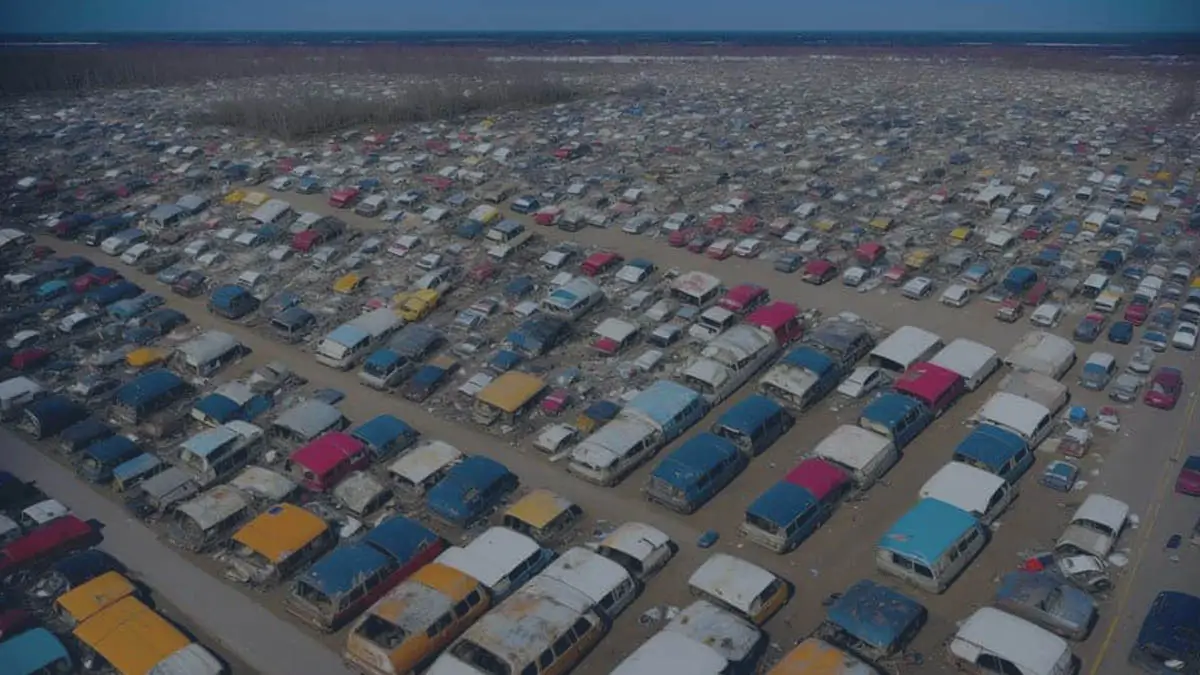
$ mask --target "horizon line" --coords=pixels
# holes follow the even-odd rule
[[[577,29],[377,29],[368,28],[336,29],[305,28],[289,29],[206,28],[202,29],[181,29],[135,29],[121,30],[105,29],[19,32],[0,30],[0,37],[15,36],[28,37],[78,35],[161,35],[242,34],[286,33],[295,34],[386,34],[403,35],[426,34],[464,34],[477,35],[500,34],[571,34],[576,35],[599,34],[645,34],[668,35],[691,34],[752,34],[797,35],[842,34],[852,33],[886,35],[938,34],[1005,35],[1019,34],[1088,36],[1093,35],[1130,35],[1160,36],[1165,35],[1187,37],[1200,40],[1200,33],[1190,30],[1070,30],[1024,29],[783,29],[752,28],[742,29],[647,29],[643,28]]]

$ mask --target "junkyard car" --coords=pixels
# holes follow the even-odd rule
[[[1095,313],[1091,313],[1082,318],[1074,331],[1073,335],[1075,340],[1086,343],[1090,343],[1095,341],[1101,332],[1106,320],[1103,314]]]
[[[1045,572],[1014,571],[1007,574],[1001,579],[995,598],[996,607],[1016,616],[1023,618],[1065,638],[1073,640],[1084,640],[1094,624],[1097,614],[1095,601],[1085,592],[1063,581],[1053,574]]]

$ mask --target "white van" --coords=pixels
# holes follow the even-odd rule
[[[1112,290],[1107,290],[1099,294],[1092,306],[1093,310],[1104,313],[1111,314],[1115,312],[1120,306],[1122,302],[1122,295]]]
[[[1082,286],[1081,293],[1084,297],[1095,300],[1102,293],[1106,290],[1109,284],[1109,277],[1102,273],[1091,273],[1085,280]]]
[[[620,564],[638,580],[644,582],[665,566],[674,554],[675,545],[668,535],[654,527],[638,522],[629,522],[621,525],[597,544],[589,544],[598,554]]]
[[[486,586],[495,604],[511,594],[527,581],[543,570],[553,557],[553,552],[545,549],[531,538],[503,527],[491,527],[464,547],[450,547],[439,555],[436,562],[456,570],[475,579]]]
[[[943,347],[942,339],[935,334],[913,326],[902,326],[881,342],[868,354],[869,365],[886,369],[895,373],[904,373],[909,367],[918,362],[927,360]]]
[[[1034,450],[1048,437],[1053,428],[1053,419],[1051,411],[1041,403],[1006,392],[998,392],[991,397],[979,412],[978,422],[1001,427],[1019,435]]]
[[[243,421],[234,420],[216,428],[205,430],[189,438],[181,444],[179,454],[181,464],[191,473],[199,488],[203,489],[220,482],[249,463],[254,446],[263,438],[264,432],[260,427]]]
[[[680,611],[663,630],[664,634],[674,633],[689,638],[692,642],[708,646],[717,651],[730,665],[729,673],[752,672],[754,662],[760,654],[763,646],[764,634],[752,623],[705,600],[698,600]],[[691,673],[692,671],[673,671]]]
[[[1076,511],[1066,529],[1055,545],[1055,552],[1064,555],[1073,555],[1079,553],[1089,554],[1104,560],[1113,549],[1129,519],[1130,509],[1126,503],[1105,495],[1094,494],[1088,496]]]
[[[653,454],[661,445],[662,433],[648,421],[633,417],[620,416],[602,427],[572,449],[568,466],[568,471],[587,481],[606,486],[614,485]]]
[[[185,374],[206,378],[214,374],[226,365],[239,359],[246,353],[246,349],[233,335],[220,331],[208,331],[180,345],[177,349],[175,364]]]
[[[997,351],[978,342],[963,338],[957,338],[950,343],[930,359],[930,363],[944,368],[962,376],[967,391],[974,391],[996,371],[1001,364]]]
[[[389,466],[388,471],[396,488],[397,499],[406,506],[414,506],[422,500],[426,492],[442,479],[447,471],[461,461],[464,456],[462,452],[448,443],[434,440],[416,446],[397,459]]]
[[[713,647],[693,640],[681,634],[664,630],[654,635],[618,664],[609,675],[661,675],[667,672],[687,673],[689,675],[726,675],[729,671],[729,664]]]
[[[884,436],[855,425],[841,425],[818,443],[811,453],[811,457],[823,459],[844,469],[850,473],[856,489],[867,490],[899,460],[899,454],[893,442]]]
[[[25,406],[45,394],[45,389],[38,383],[26,377],[19,376],[0,382],[0,419],[7,419],[19,415]]]
[[[961,462],[949,462],[940,469],[924,484],[919,493],[921,499],[931,498],[947,503],[975,516],[983,525],[989,525],[1004,512],[1015,499],[1018,493],[1017,487],[999,476]]]
[[[614,619],[633,602],[637,594],[637,582],[629,572],[619,564],[584,547],[575,547],[568,550],[550,564],[530,582],[531,586],[548,589],[555,584],[564,584],[584,595],[592,601],[594,607],[599,609],[610,619]]]
[[[981,672],[1021,675],[1073,675],[1077,670],[1076,660],[1065,640],[1027,621],[990,607],[978,609],[963,623],[950,643],[950,652],[960,663],[972,665]]]
[[[693,596],[703,599],[745,618],[760,627],[787,602],[790,592],[788,583],[770,571],[739,558],[723,553],[715,553],[689,577],[688,586]]]

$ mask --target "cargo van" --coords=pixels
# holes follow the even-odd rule
[[[1012,503],[1019,493],[1016,485],[992,473],[959,461],[952,461],[943,466],[924,484],[919,493],[919,499],[933,498],[954,506],[972,515],[984,525],[991,525]]]
[[[858,426],[848,425],[841,425],[818,443],[809,456],[825,460],[846,470],[858,491],[864,491],[868,489],[888,471],[899,460],[899,452],[893,442],[887,437]]]
[[[564,497],[545,489],[537,489],[528,493],[509,508],[502,517],[502,524],[508,528],[530,537],[543,544],[551,543],[570,534],[583,517],[583,509]]]
[[[752,542],[778,553],[785,553],[795,548],[817,530],[832,514],[843,498],[853,486],[850,474],[845,469],[823,459],[809,458],[802,461],[785,475],[784,479],[772,486],[747,507],[739,532]]]
[[[886,393],[865,407],[859,419],[859,426],[887,438],[900,451],[915,439],[932,421],[934,417],[929,407],[915,398],[898,393]]]
[[[748,465],[749,457],[730,441],[710,433],[702,433],[687,440],[658,464],[647,481],[645,493],[649,500],[681,513],[692,513],[727,486]]]
[[[621,565],[586,548],[577,546],[566,551],[549,565],[529,583],[531,588],[543,588],[551,592],[556,584],[566,585],[585,596],[591,603],[592,607],[602,612],[606,618],[615,619],[637,597],[638,585],[634,577]]]
[[[952,460],[986,471],[1010,483],[1015,483],[1033,464],[1035,460],[1034,454],[1024,439],[1013,431],[988,424],[981,424],[959,443],[952,456]]]
[[[876,566],[881,572],[894,576],[931,593],[941,594],[982,550],[987,541],[987,531],[974,516],[945,502],[927,498],[920,501],[894,524],[880,539],[876,548]]]
[[[756,456],[768,448],[791,428],[794,422],[793,416],[784,408],[773,400],[761,395],[751,395],[739,402],[724,413],[714,424],[711,430],[716,435],[732,442],[744,453],[751,457]]]
[[[488,591],[494,602],[500,602],[515,592],[543,570],[555,559],[555,553],[527,536],[503,527],[491,527],[463,547],[449,547],[439,555],[436,562],[478,580]]]
[[[693,596],[705,600],[745,618],[755,624],[761,626],[788,602],[792,590],[788,582],[764,568],[728,554],[716,553],[709,557],[689,578],[688,587]]]

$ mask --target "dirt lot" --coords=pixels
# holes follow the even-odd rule
[[[238,336],[254,351],[239,370],[280,358],[313,383],[336,387],[348,394],[341,407],[356,422],[387,411],[404,417],[430,438],[444,439],[468,452],[492,455],[518,474],[526,486],[552,488],[582,505],[593,517],[612,523],[641,519],[663,529],[680,543],[681,551],[663,576],[651,581],[642,597],[617,620],[612,633],[576,672],[603,674],[652,632],[636,620],[646,609],[663,604],[682,606],[689,601],[684,579],[710,554],[693,546],[700,533],[712,529],[722,534],[715,550],[727,550],[775,571],[795,583],[797,596],[766,626],[777,654],[808,633],[822,619],[822,601],[864,576],[887,580],[874,572],[873,547],[877,539],[915,499],[919,487],[943,463],[966,432],[962,421],[994,391],[998,376],[959,403],[907,448],[903,461],[862,501],[843,505],[830,522],[794,553],[778,556],[739,541],[736,530],[745,507],[838,424],[854,422],[861,405],[823,405],[803,416],[792,431],[748,467],[727,489],[692,516],[681,516],[647,504],[639,493],[654,462],[640,469],[614,489],[597,488],[575,479],[523,443],[505,443],[469,426],[448,422],[400,398],[380,396],[357,386],[355,375],[323,368],[300,350],[282,346],[245,327],[216,320],[205,311],[202,299],[190,300],[165,293],[170,304],[186,312],[198,325],[221,328]],[[615,230],[588,229],[571,235],[552,228],[536,228],[547,240],[568,239],[651,259],[661,268],[700,269],[719,275],[727,284],[753,282],[770,287],[774,297],[831,313],[851,311],[894,328],[907,323],[936,332],[947,341],[964,336],[992,346],[1002,354],[1030,327],[1027,323],[1001,324],[991,317],[994,307],[980,300],[958,311],[929,300],[915,304],[893,292],[856,293],[835,283],[818,288],[802,284],[797,276],[779,276],[764,262],[733,259],[718,262]],[[942,673],[940,646],[972,608],[989,602],[997,576],[1013,568],[1024,554],[1051,545],[1083,494],[1058,495],[1026,478],[1020,500],[1002,519],[984,553],[944,595],[935,597],[912,591],[931,611],[931,621],[916,640],[915,649],[926,657],[923,665],[899,667],[899,672]],[[1131,493],[1122,495],[1138,513],[1146,511],[1165,462],[1139,461],[1137,451],[1150,445],[1165,458],[1177,445],[1176,436],[1187,429],[1194,406],[1181,404],[1173,413],[1150,411],[1140,404],[1123,408],[1123,430],[1113,438],[1099,438],[1095,452],[1084,460],[1086,478],[1094,487],[1121,473]],[[1114,602],[1101,606],[1101,627],[1078,651],[1087,669],[1107,646],[1106,633]],[[334,214],[322,196],[276,194],[299,210]],[[1158,364],[1183,366],[1191,382],[1197,370],[1191,358],[1172,350],[1160,357]],[[162,292],[153,280],[117,262],[112,265],[144,287]],[[355,227],[378,230],[382,225],[339,210],[336,214]],[[1106,398],[1075,389],[1075,401],[1095,410]],[[61,253],[96,254],[84,246],[55,241],[49,242]],[[1094,348],[1114,352],[1123,363],[1130,349],[1099,343]],[[716,415],[748,392],[741,392],[692,431],[707,429]],[[1064,321],[1058,332],[1068,335],[1079,313]],[[1140,535],[1133,531],[1122,543],[1123,550],[1133,546]],[[333,648],[341,647],[342,635],[322,639]],[[1092,349],[1079,344],[1080,364]],[[1035,477],[1048,458],[1042,457],[1030,474]],[[1074,385],[1079,366],[1063,379]],[[517,214],[504,215],[529,223]]]

